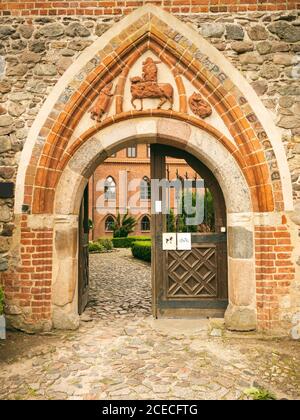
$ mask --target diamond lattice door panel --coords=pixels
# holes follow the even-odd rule
[[[204,231],[191,232],[191,249],[181,250],[166,250],[163,246],[163,232],[175,232],[168,225],[168,219],[163,212],[154,212],[151,219],[152,231],[152,278],[153,314],[155,318],[189,319],[223,317],[228,304],[228,286],[227,275],[228,267],[227,256],[226,207],[222,192],[213,174],[199,161],[182,150],[178,150],[170,146],[164,146],[160,144],[151,144],[151,178],[160,180],[168,178],[166,163],[166,157],[171,157],[177,159],[184,159],[201,179],[203,179],[213,198],[214,216],[214,227]],[[156,200],[163,202],[165,192],[160,188]]]
[[[216,249],[214,245],[209,247],[193,247],[191,251],[169,251],[167,255],[167,298],[195,298],[199,297],[204,298],[213,298],[218,296],[217,277],[217,266]]]

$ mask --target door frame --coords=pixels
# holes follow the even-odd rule
[[[78,224],[78,238],[79,236],[78,244],[79,248],[78,257],[78,312],[80,316],[83,313],[86,307],[88,302],[89,292],[89,189],[87,185],[84,191],[80,209]]]
[[[255,219],[251,199],[251,194],[254,190],[249,188],[242,169],[233,155],[214,136],[199,128],[189,124],[180,122],[172,118],[158,118],[153,116],[138,119],[137,125],[127,119],[103,128],[96,134],[85,142],[71,158],[67,168],[63,172],[55,191],[54,237],[65,235],[71,242],[75,222],[77,230],[79,209],[84,189],[95,168],[105,160],[107,156],[133,143],[156,143],[175,146],[178,150],[187,152],[194,156],[206,165],[216,177],[226,200],[228,235],[229,303],[225,315],[225,320],[227,328],[234,328],[242,331],[256,328],[257,316],[255,278],[255,263],[254,240]],[[66,241],[55,241],[53,261],[54,268],[52,276],[54,285],[52,297],[53,307],[53,325],[64,324],[73,326],[73,319],[77,316],[77,295],[73,291],[77,287],[78,275],[77,262],[74,266],[74,251],[78,262],[78,247],[71,249],[65,246]],[[247,233],[245,245],[242,249],[238,248],[239,238],[243,239]],[[33,215],[35,226],[41,220],[40,216]],[[64,258],[60,259],[60,246],[63,247]],[[99,153],[99,145],[103,146],[103,151]],[[70,169],[76,167],[76,172]]]
[[[167,251],[163,251],[162,246],[162,233],[166,231],[166,217],[161,213],[156,213],[153,208],[155,199],[162,200],[162,192],[160,187],[159,192],[159,197],[152,197],[151,235],[152,239],[152,312],[155,319],[162,316],[181,317],[205,317],[209,316],[216,317],[223,316],[228,304],[228,267],[227,244],[227,233],[220,233],[221,227],[225,227],[227,232],[226,207],[224,197],[218,182],[212,172],[201,162],[196,158],[187,152],[170,146],[157,143],[151,145],[151,179],[163,179],[166,175],[165,169],[166,161],[166,157],[184,159],[191,168],[204,179],[207,186],[212,192],[214,199],[215,221],[216,233],[210,235],[209,240],[204,244],[216,247],[217,253],[217,273],[218,277],[226,277],[226,285],[221,282],[222,288],[227,287],[223,294],[227,297],[223,299],[203,299],[203,302],[192,298],[187,301],[187,305],[180,306],[179,302],[173,301],[169,302],[167,310],[162,307],[162,303],[168,300],[163,300],[165,291],[163,286],[166,282]],[[221,274],[221,268],[225,271]],[[223,246],[222,242],[226,242]],[[220,264],[221,259],[223,265]]]

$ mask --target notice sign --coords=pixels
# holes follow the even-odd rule
[[[163,233],[163,250],[176,250],[176,233]]]
[[[191,233],[177,233],[177,250],[191,250],[192,246],[191,239]]]
[[[155,213],[159,214],[160,213],[162,212],[162,201],[155,201]]]

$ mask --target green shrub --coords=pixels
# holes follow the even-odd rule
[[[89,242],[89,252],[101,252],[105,250],[103,249],[105,249],[103,245],[102,245],[97,242]]]
[[[132,237],[128,237],[130,238],[134,241],[133,242],[137,241],[142,242],[147,241],[145,242],[149,242],[150,241],[151,243],[151,237],[149,236],[130,236]]]
[[[243,392],[245,393],[247,397],[249,397],[253,400],[275,400],[277,399],[275,395],[271,392],[267,390],[262,388],[257,388],[254,387],[247,389]]]
[[[139,241],[150,241],[150,237],[144,236],[129,236],[131,237],[114,238],[112,239],[113,245],[116,248],[131,248],[134,242]]]
[[[131,249],[132,249],[132,255],[136,258],[146,261],[151,261],[151,241],[137,241],[135,242],[134,242]]]
[[[131,238],[129,237],[124,237],[122,238],[114,238],[112,239],[113,245],[116,248],[130,248],[133,242]]]
[[[2,288],[0,286],[0,315],[3,315],[4,311],[4,292]]]
[[[104,247],[105,250],[112,250],[113,248],[113,243],[111,239],[107,238],[99,238],[96,242]]]

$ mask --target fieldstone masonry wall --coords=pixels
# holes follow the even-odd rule
[[[121,15],[106,10],[106,15],[70,16],[59,12],[57,17],[45,16],[27,16],[26,12],[12,18],[3,3],[0,8],[5,11],[0,19],[0,260],[1,282],[5,283],[7,296],[17,293],[20,307],[28,305],[28,294],[33,293],[35,286],[43,284],[32,305],[32,315],[48,323],[50,311],[50,269],[52,248],[47,248],[47,241],[52,242],[52,232],[51,228],[43,230],[28,228],[26,213],[21,221],[14,218],[13,211],[14,204],[13,191],[20,155],[29,130],[47,96],[62,75],[84,50],[116,22],[121,19]],[[284,12],[277,4],[279,11],[267,11],[248,8],[241,12],[222,10],[195,10],[179,8],[173,11],[177,17],[191,26],[218,49],[244,76],[251,84],[281,130],[293,184],[293,192],[296,212],[282,217],[282,226],[256,227],[256,252],[266,252],[257,264],[257,308],[263,307],[259,314],[260,328],[271,329],[273,323],[283,315],[279,308],[288,313],[296,307],[300,294],[300,247],[299,242],[300,204],[300,19],[296,3],[280,2],[285,4]],[[22,288],[18,288],[17,279],[12,273],[19,269],[19,258],[13,252],[18,236],[18,229],[22,229],[21,255],[23,262],[21,277],[26,283],[22,282]],[[286,295],[296,274],[290,302],[280,300],[280,294]],[[26,274],[26,264],[35,266],[35,274]],[[10,307],[11,313],[18,312],[18,308]],[[275,310],[271,321],[269,312]],[[296,270],[293,261],[297,261]],[[276,167],[273,173],[276,178]]]

